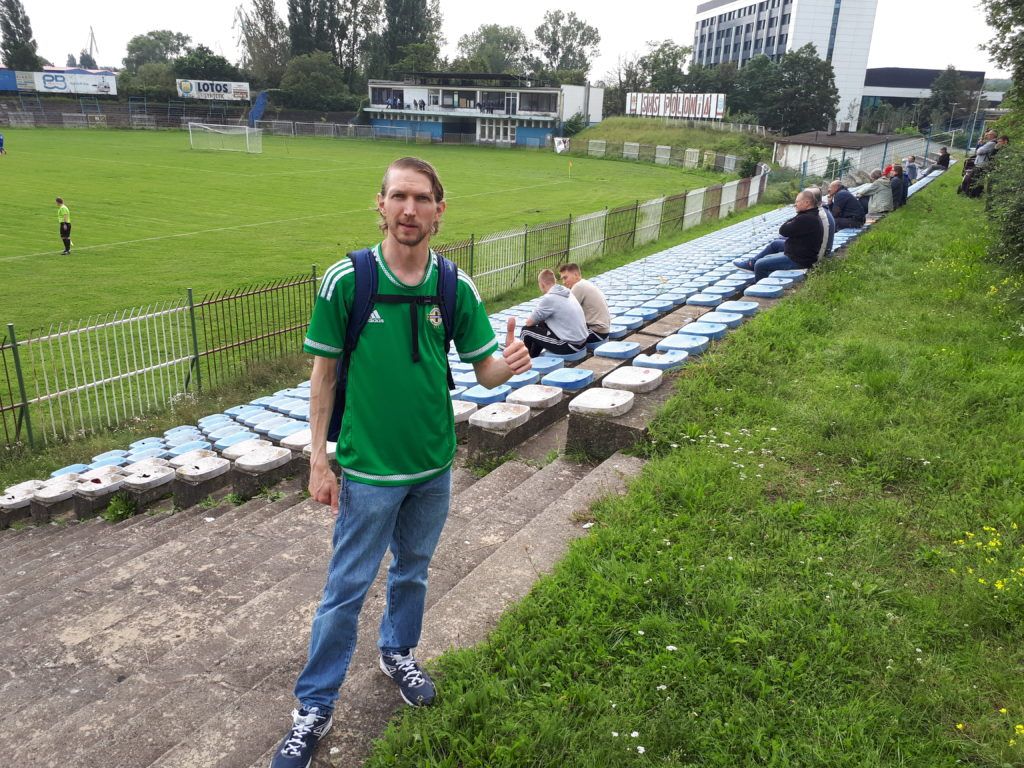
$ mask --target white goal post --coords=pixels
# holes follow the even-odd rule
[[[242,125],[219,125],[188,122],[191,149],[235,151],[253,153],[262,153],[262,129]]]

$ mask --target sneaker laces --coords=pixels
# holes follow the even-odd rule
[[[300,757],[301,751],[306,745],[305,737],[309,734],[315,724],[317,713],[311,713],[304,716],[300,715],[298,710],[293,710],[292,714],[293,718],[293,727],[282,746],[281,753],[291,757]]]
[[[394,655],[390,657],[395,666],[403,673],[403,681],[407,684],[413,687],[418,687],[424,684],[425,680],[422,671],[420,670],[414,657],[411,654],[405,657]]]

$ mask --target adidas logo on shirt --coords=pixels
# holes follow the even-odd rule
[[[374,309],[371,314],[367,322],[370,323],[382,323],[384,322],[382,318],[376,309]]]

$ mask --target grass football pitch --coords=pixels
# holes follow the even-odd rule
[[[191,286],[198,295],[307,272],[314,263],[321,271],[350,251],[378,240],[375,197],[385,166],[396,157],[414,153],[435,163],[445,184],[448,207],[437,243],[534,224],[694,189],[723,179],[722,174],[587,158],[567,158],[548,151],[504,151],[487,148],[312,138],[263,137],[263,154],[190,150],[186,132],[79,131],[55,129],[6,129],[7,155],[0,157],[5,201],[0,239],[0,324],[15,323],[20,337],[54,323],[179,298]],[[72,212],[73,255],[62,256],[54,197],[62,196]]]

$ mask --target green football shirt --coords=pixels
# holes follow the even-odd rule
[[[66,205],[62,205],[58,207],[58,222],[62,224],[65,220],[64,216],[67,216],[67,222],[70,223],[70,214],[69,209]]]
[[[431,479],[449,469],[456,451],[453,410],[448,389],[444,329],[439,308],[432,305],[417,306],[420,362],[412,362],[412,333],[409,304],[377,303],[350,359],[345,406],[337,448],[337,459],[346,477],[354,481],[381,486],[410,485]],[[307,354],[338,359],[343,351],[347,323],[355,289],[354,265],[347,257],[327,270],[321,283],[304,344]],[[454,322],[454,344],[462,361],[474,364],[496,351],[498,344],[481,299],[470,277],[459,271]],[[416,286],[403,285],[385,264],[379,243],[373,250],[377,262],[379,294],[437,295],[437,271],[434,251],[422,282]]]

